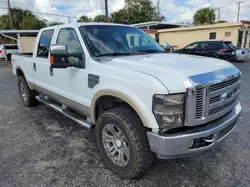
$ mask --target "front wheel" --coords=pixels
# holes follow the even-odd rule
[[[96,126],[96,134],[97,146],[100,152],[104,162],[105,166],[115,173],[123,178],[133,178],[138,177],[146,170],[151,166],[153,159],[153,155],[149,148],[149,144],[147,138],[146,130],[143,125],[140,119],[133,109],[126,107],[118,107],[109,110],[102,114],[98,120]]]

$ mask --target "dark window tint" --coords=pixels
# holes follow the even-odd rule
[[[51,42],[54,31],[55,30],[49,30],[45,31],[41,34],[38,46],[37,55],[37,57],[42,57],[47,58],[48,56]]]
[[[190,44],[183,49],[187,49],[185,50],[197,49],[198,47],[198,43],[194,43]]]
[[[211,32],[209,36],[209,39],[216,39],[216,32]]]
[[[65,29],[61,29],[58,35],[57,42],[56,42],[57,44],[66,45],[69,53],[73,55],[72,56],[68,58],[69,63],[70,63],[75,67],[81,67],[81,64],[83,64],[84,55],[82,47],[76,32],[73,28],[63,28]]]
[[[222,44],[219,42],[208,42],[207,45],[207,49],[218,49],[222,48]]]
[[[10,50],[13,49],[17,50],[18,48],[18,46],[16,45],[5,45],[5,49],[9,50],[8,49]]]

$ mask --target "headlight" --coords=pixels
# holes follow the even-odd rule
[[[183,112],[184,106],[184,102],[185,98],[184,94],[176,94],[174,95],[154,95],[153,100],[153,111],[156,118],[159,124],[160,128],[166,130],[183,126],[184,116]]]

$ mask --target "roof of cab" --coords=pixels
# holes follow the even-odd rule
[[[78,27],[83,26],[88,26],[88,25],[92,26],[90,25],[95,26],[99,25],[114,26],[121,26],[132,27],[136,27],[132,25],[119,24],[111,23],[95,22],[81,22],[79,23],[73,23],[67,24],[57,25],[49,27],[44,28],[41,30],[45,30],[54,29],[59,26],[67,26],[65,27],[76,26]]]

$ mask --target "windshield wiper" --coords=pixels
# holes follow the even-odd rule
[[[143,52],[132,52],[128,53],[130,52],[126,53],[120,53],[114,52],[116,53],[108,53],[96,55],[96,57],[111,56],[118,56],[131,55],[142,54],[146,54]]]
[[[156,50],[152,49],[149,49],[145,50],[139,50],[139,52],[153,53],[163,53],[166,51]]]

